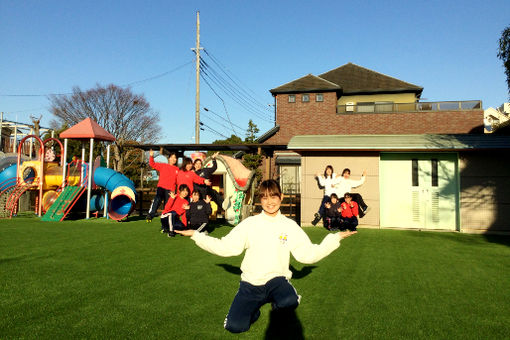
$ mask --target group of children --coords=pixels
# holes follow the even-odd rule
[[[323,175],[319,173],[316,175],[319,185],[324,188],[324,195],[318,211],[315,215],[312,224],[315,225],[323,218],[325,228],[329,230],[346,230],[355,231],[358,224],[358,217],[363,217],[368,211],[368,207],[363,200],[362,196],[357,193],[351,193],[352,189],[362,185],[365,181],[366,175],[366,171],[364,171],[360,180],[354,180],[350,178],[351,171],[347,168],[343,169],[342,176],[337,176],[330,164],[325,169]]]
[[[224,201],[220,194],[211,188],[211,177],[217,167],[216,159],[217,153],[211,156],[213,164],[211,168],[202,168],[203,162],[198,158],[194,161],[188,157],[184,157],[180,168],[176,166],[177,158],[175,153],[170,154],[168,158],[168,164],[155,162],[152,149],[150,151],[149,165],[159,172],[159,179],[155,196],[151,204],[146,220],[151,222],[159,206],[163,201],[164,207],[161,217],[161,232],[172,238],[176,235],[175,231],[188,229],[205,231],[212,211],[210,203],[212,199],[220,207],[227,209],[224,205],[228,200]]]
[[[221,196],[210,187],[210,176],[214,171],[216,154],[212,156],[214,167],[202,170],[202,160],[195,160],[193,172],[190,159],[185,158],[180,169],[175,166],[176,160],[175,155],[170,155],[168,164],[154,162],[152,149],[150,155],[150,165],[161,173],[157,191],[146,221],[151,221],[161,201],[167,200],[161,217],[162,231],[172,237],[178,233],[184,236],[189,236],[201,248],[213,254],[221,256],[236,256],[246,252],[241,265],[241,282],[224,322],[224,328],[233,333],[245,332],[261,316],[260,308],[267,303],[271,304],[273,312],[283,315],[297,308],[301,299],[290,282],[293,273],[289,268],[290,253],[297,261],[308,264],[318,262],[339,247],[341,240],[356,233],[355,227],[346,227],[349,231],[328,234],[320,244],[313,244],[307,235],[297,223],[281,214],[280,209],[283,196],[279,183],[274,180],[265,180],[260,184],[259,193],[263,213],[245,219],[231,230],[227,235],[218,239],[199,231],[207,224],[211,212],[210,201],[214,200],[225,209]],[[338,195],[331,193],[331,200],[325,201],[325,209],[329,210],[351,211],[350,217],[358,216],[357,205],[345,194],[345,208],[341,205],[337,208]],[[333,216],[330,230],[341,229]]]

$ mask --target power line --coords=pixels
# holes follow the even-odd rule
[[[270,109],[267,106],[260,102],[247,91],[230,76],[226,71],[226,67],[221,64],[217,58],[212,55],[208,50],[204,49],[204,51],[211,59],[220,69],[233,83],[237,85],[242,92],[243,92],[248,96],[253,99],[253,101],[259,105],[262,109],[270,111],[270,113],[272,113]],[[250,92],[255,93],[247,87],[243,84]],[[233,73],[231,73],[233,77],[237,78],[239,80]]]
[[[202,71],[200,75],[202,78],[213,92],[222,102],[225,110],[228,121],[229,122],[231,126],[233,131],[235,132],[235,130],[228,114],[228,113],[225,102],[221,96],[215,91],[207,80],[202,76],[203,72]],[[236,133],[235,133],[236,135],[238,134]]]
[[[215,83],[223,89],[223,91],[234,99],[242,106],[246,109],[259,116],[264,117],[263,119],[267,119],[267,113],[262,113],[258,107],[259,103],[255,102],[242,93],[234,86],[227,80],[226,80],[213,68],[205,61],[202,61],[203,68],[205,71],[206,75],[210,77]],[[210,70],[210,74],[206,72]],[[239,102],[242,101],[243,103]]]
[[[207,117],[207,119],[208,119],[224,128],[228,131],[232,131],[230,128],[215,120],[210,117]],[[234,133],[235,135],[235,131],[233,131],[233,135]]]
[[[208,66],[205,63],[203,69],[201,73],[202,77],[213,91],[217,93],[212,87],[210,83],[208,83],[206,77],[217,85],[226,94],[246,110],[255,115],[260,119],[264,120],[268,122],[274,122],[273,120],[267,117],[258,110],[248,106],[247,105],[253,106],[238,94],[227,88],[228,87],[215,77],[210,75],[207,71],[209,70]]]
[[[157,79],[167,75],[176,71],[192,63],[194,61],[189,61],[175,68],[153,76],[140,80],[136,81],[120,86],[121,87],[131,87],[131,86],[143,83]],[[37,94],[0,94],[0,97],[42,97],[55,96],[70,95],[76,92],[69,92],[67,93],[59,93]],[[77,93],[83,93],[86,91],[81,91]]]
[[[214,111],[208,108],[202,106],[202,107],[204,111],[209,112],[215,115],[221,119],[225,121],[229,122],[229,121]],[[232,124],[239,129],[244,130],[246,130],[242,127],[233,123]]]
[[[227,139],[230,138],[226,136],[215,130],[202,122],[200,122],[201,129],[203,128],[201,127],[207,128],[209,131],[214,133],[218,135],[223,137],[223,138]]]

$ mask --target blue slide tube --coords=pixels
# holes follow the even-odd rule
[[[131,180],[122,174],[111,169],[102,167],[95,168],[94,179],[95,184],[104,188],[111,192],[120,187],[125,187],[126,191],[125,193],[118,194],[110,200],[109,211],[109,215],[112,219],[119,220],[129,215],[129,214],[134,208],[135,201],[133,199],[136,195],[135,185]]]
[[[12,187],[16,185],[17,165],[18,164],[12,164],[4,169],[4,170],[0,172],[0,191],[2,191]]]

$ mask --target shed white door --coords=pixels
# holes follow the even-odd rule
[[[458,211],[458,192],[457,155],[445,153],[432,154],[382,153],[380,160],[381,226],[390,227],[456,230]]]

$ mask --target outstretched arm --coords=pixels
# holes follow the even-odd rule
[[[319,261],[330,254],[340,246],[340,241],[345,238],[349,237],[357,232],[356,231],[352,232],[349,231],[336,233],[327,235],[320,244],[313,244],[303,230],[303,233],[295,246],[291,251],[296,260],[302,263],[309,264],[315,263]]]

